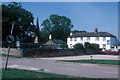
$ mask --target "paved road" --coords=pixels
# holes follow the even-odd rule
[[[32,70],[38,71],[38,70],[43,68],[44,70],[45,68],[45,72],[47,72],[59,74],[63,74],[73,76],[85,77],[94,78],[118,78],[118,68],[117,64],[116,66],[100,65],[92,64],[76,63],[69,63],[57,62],[56,60],[52,59],[46,59],[40,58],[42,59],[28,58],[10,58],[9,56],[9,62],[8,67],[14,68],[18,68]],[[3,63],[2,67],[6,66],[5,65],[6,57],[2,57],[2,65]]]
[[[43,59],[56,60],[78,60],[87,59],[91,59],[91,57],[89,56],[92,56],[93,59],[99,59],[112,60],[116,60],[120,59],[119,57],[118,59],[118,55],[81,55],[82,56],[73,56],[61,57],[57,57],[51,58],[53,57],[49,58],[37,58],[39,59]]]

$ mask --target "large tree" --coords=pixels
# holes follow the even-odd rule
[[[76,33],[80,33],[87,32],[85,30],[81,31],[77,30],[73,30],[72,32],[73,34]]]
[[[36,27],[36,31],[35,31],[39,44],[41,42],[40,39],[40,35],[39,22],[38,18],[37,16]]]
[[[2,40],[5,41],[7,35],[10,34],[11,26],[12,28],[12,24],[14,21],[14,27],[13,34],[14,36],[19,38],[21,42],[32,42],[34,41],[34,37],[32,36],[36,29],[34,28],[36,28],[33,23],[33,20],[34,18],[32,13],[22,8],[22,7],[20,3],[12,2],[10,4],[6,5],[2,4]]]
[[[40,31],[46,33],[46,37],[48,40],[48,36],[51,34],[52,35],[52,39],[60,39],[66,42],[67,37],[68,37],[72,27],[74,26],[71,24],[71,20],[68,18],[64,16],[60,16],[55,14],[51,14],[53,15],[50,15],[50,17],[42,22],[41,26],[43,26],[42,31]]]

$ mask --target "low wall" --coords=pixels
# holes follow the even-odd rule
[[[98,50],[87,49],[85,53],[83,50],[67,49],[22,49],[22,53],[23,57],[54,57],[67,56],[74,56],[79,55],[92,54],[99,54],[100,51]]]
[[[88,49],[87,49],[84,51],[88,54],[99,54],[100,52],[100,50]]]
[[[10,52],[9,55],[21,56],[21,49],[14,48],[10,48]],[[1,50],[0,54],[7,54],[8,52],[8,48],[0,48],[0,52]]]
[[[23,58],[24,57],[56,57],[65,56],[69,56],[82,55],[84,54],[82,50],[77,50],[63,49],[40,49],[42,50],[38,49],[22,49]]]
[[[15,48],[11,48],[10,51],[10,55],[12,55],[24,57],[53,57],[68,56],[74,56],[78,55],[93,54],[98,54],[99,52],[99,50],[86,49],[85,51],[81,50],[69,49],[35,49],[25,48],[19,49]],[[8,52],[8,48],[0,48],[1,51],[2,49],[2,52],[0,54],[7,54]]]

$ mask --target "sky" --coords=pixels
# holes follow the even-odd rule
[[[98,31],[105,31],[117,36],[118,36],[118,3],[116,2],[21,2],[23,8],[31,12],[31,14],[32,12],[35,19],[34,20],[35,25],[36,23],[36,19],[38,16],[39,20],[39,24],[41,24],[43,20],[47,19],[52,14],[57,14],[61,16],[65,16],[71,19],[73,26],[74,26],[72,30],[84,30],[88,32],[93,32],[95,28],[98,28]]]

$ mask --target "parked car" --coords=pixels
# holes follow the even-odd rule
[[[120,49],[111,49],[104,51],[100,51],[101,54],[109,54],[118,55],[120,53]]]

